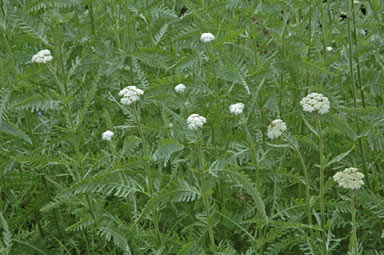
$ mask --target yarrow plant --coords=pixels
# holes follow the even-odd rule
[[[208,43],[214,40],[215,40],[215,36],[211,33],[203,33],[202,35],[201,33],[200,41],[204,43]]]
[[[327,247],[325,223],[325,216],[324,193],[324,175],[323,152],[323,139],[322,135],[320,119],[319,115],[324,114],[329,112],[330,104],[328,98],[318,93],[312,93],[301,99],[300,103],[303,107],[303,111],[308,112],[316,112],[316,119],[318,130],[319,141],[320,177],[320,190],[319,195],[321,215],[322,239],[323,250],[324,254],[327,254]]]
[[[230,105],[229,109],[231,113],[232,113],[236,115],[242,114],[243,112],[243,110],[245,106],[243,103],[238,103]]]
[[[301,99],[300,103],[303,107],[303,111],[310,112],[318,111],[321,115],[322,114],[329,112],[330,104],[328,98],[318,93],[312,93]]]
[[[357,168],[356,168],[350,167],[352,168],[347,168],[344,170],[336,173],[333,177],[334,181],[338,183],[340,187],[342,187],[346,189],[356,190],[361,188],[361,187],[364,183],[363,178],[364,180],[364,174],[360,173]]]
[[[187,119],[188,128],[191,130],[198,130],[198,129],[203,127],[203,126],[206,122],[206,118],[197,114],[191,114]]]
[[[121,96],[122,97],[120,101],[123,105],[130,105],[140,100],[140,95],[141,97],[144,93],[144,91],[140,89],[135,86],[128,86],[119,92],[119,96]]]
[[[113,132],[109,130],[108,130],[102,133],[102,140],[107,141],[111,141],[112,137],[114,136],[114,132]]]
[[[46,49],[41,51],[40,51],[32,57],[32,63],[46,64],[47,63],[53,60],[53,56],[52,58],[50,50]]]
[[[184,94],[185,90],[186,90],[186,86],[183,84],[178,84],[174,89],[176,93],[183,94]]]
[[[331,51],[334,49],[330,46],[328,46],[327,45],[326,50],[330,52]]]
[[[364,179],[364,174],[360,173],[357,168],[350,167],[352,168],[346,168],[342,171],[336,173],[333,177],[334,181],[336,181],[339,185],[339,186],[350,190],[351,202],[352,223],[353,229],[353,238],[354,254],[358,254],[357,236],[356,229],[355,211],[354,202],[354,191],[360,189],[364,184],[363,177]]]
[[[270,139],[274,139],[280,137],[285,130],[287,129],[286,123],[284,122],[280,119],[275,119],[277,120],[273,120],[268,127],[267,134],[267,135]]]

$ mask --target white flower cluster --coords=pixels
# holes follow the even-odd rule
[[[300,103],[303,107],[303,111],[310,112],[317,111],[321,114],[327,113],[329,111],[330,105],[328,98],[318,93],[312,93],[301,99]]]
[[[128,86],[119,92],[119,96],[121,96],[122,97],[120,101],[123,105],[129,105],[138,101],[139,101],[140,97],[140,96],[144,94],[144,91],[140,89],[139,89],[135,86]]]
[[[185,92],[186,88],[187,87],[183,84],[178,84],[174,89],[176,93],[183,94]]]
[[[197,114],[191,114],[187,119],[188,128],[191,130],[198,130],[198,129],[203,127],[203,126],[206,122],[206,118]]]
[[[347,168],[341,172],[337,172],[333,177],[334,181],[336,181],[339,185],[340,186],[347,189],[359,189],[364,183],[363,179],[364,175],[363,174],[359,172],[357,168]]]
[[[202,35],[201,33],[200,41],[204,43],[208,43],[214,40],[215,40],[215,36],[213,34],[209,33],[203,33]]]
[[[242,114],[243,112],[243,110],[245,106],[243,103],[238,103],[230,105],[229,109],[231,113],[232,113],[236,115]]]
[[[327,46],[326,49],[326,50],[330,52],[334,49],[330,46]]]
[[[108,130],[102,133],[102,140],[107,141],[111,141],[112,137],[114,136],[114,132],[113,132],[109,130]]]
[[[280,137],[282,134],[287,128],[286,123],[284,123],[281,119],[277,119],[273,121],[272,121],[270,125],[268,126],[267,135],[270,139],[274,139]]]
[[[46,64],[47,63],[51,61],[52,61],[53,57],[52,58],[50,50],[46,49],[41,51],[40,51],[32,57],[32,63]]]

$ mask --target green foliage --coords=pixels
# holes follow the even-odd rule
[[[57,254],[165,254],[184,255],[221,254],[225,255],[322,254],[319,163],[320,139],[315,113],[304,113],[299,101],[310,92],[322,93],[330,99],[330,112],[319,116],[322,126],[326,232],[329,254],[353,254],[350,196],[333,182],[332,175],[346,167],[357,167],[365,176],[363,188],[355,192],[355,203],[359,254],[375,255],[383,254],[384,178],[382,174],[384,163],[384,54],[383,5],[380,0],[354,1],[354,16],[346,10],[346,1],[312,1],[180,0],[168,1],[146,0],[137,1],[79,0],[2,0],[0,4],[0,233],[0,253],[10,255]],[[119,91],[129,85],[140,87],[145,93],[135,105],[141,124],[138,128],[134,107],[120,104]],[[201,131],[201,155],[197,149],[198,135],[187,127],[186,120],[194,112],[208,119]],[[268,125],[277,117],[287,124],[286,137],[270,140],[267,135]],[[47,64],[32,63],[32,56],[45,48],[52,52],[53,60]],[[312,226],[308,223],[305,179],[301,156],[308,171]],[[244,114],[234,116],[228,106],[239,102],[245,103]],[[200,34],[211,32],[217,38],[209,43],[201,43]],[[352,59],[349,53],[348,16],[352,27]],[[111,141],[101,140],[102,134],[106,129],[115,132]],[[178,94],[173,88],[179,84],[186,84],[186,93]],[[213,245],[209,231],[210,225],[213,230]]]

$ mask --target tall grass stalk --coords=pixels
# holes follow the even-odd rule
[[[140,118],[137,110],[136,103],[132,103],[132,108],[138,129],[142,145],[144,157],[145,157],[146,169],[148,188],[149,194],[152,199],[153,195],[153,182],[151,174],[150,161],[150,156],[148,152],[147,145],[143,132],[143,130]],[[157,239],[159,246],[161,242],[160,232],[159,230],[158,219],[156,209],[152,209],[152,213],[154,224]]]
[[[350,3],[349,0],[346,0],[347,6],[347,14],[348,32],[349,54],[349,66],[351,78],[351,85],[353,100],[353,104],[354,108],[358,108],[357,98],[356,85],[354,76],[353,63],[354,54],[353,53],[352,33],[351,20],[350,16],[351,18],[352,11],[350,7]],[[363,141],[361,135],[360,137],[361,133],[360,122],[357,116],[355,118],[357,133],[359,137],[358,139],[360,152],[362,161],[364,174],[366,177],[366,182],[369,190],[371,188],[369,175],[368,174],[368,170],[366,164],[365,152],[363,146]],[[353,0],[351,0],[352,4],[353,7]]]
[[[210,246],[211,251],[214,253],[216,252],[216,247],[213,230],[212,221],[209,210],[209,201],[206,186],[205,177],[205,173],[203,159],[202,145],[200,144],[202,143],[201,132],[200,130],[197,130],[197,143],[199,158],[199,164],[201,179],[201,193],[203,200],[207,221],[207,227],[211,245]]]

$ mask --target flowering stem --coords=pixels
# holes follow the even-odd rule
[[[320,160],[320,195],[319,193],[320,199],[321,220],[322,237],[323,245],[323,254],[326,255],[327,253],[326,237],[325,224],[325,215],[324,210],[325,212],[324,205],[324,177],[323,156],[323,140],[322,136],[321,125],[318,111],[316,111],[316,117],[318,129],[319,140]]]
[[[306,199],[307,209],[308,225],[311,226],[312,226],[312,217],[311,213],[310,196],[310,187],[308,174],[304,159],[303,158],[299,150],[295,145],[289,138],[290,137],[286,136],[283,132],[283,137],[289,142],[292,148],[297,154],[298,155],[303,169],[306,185]],[[313,240],[313,232],[311,228],[309,228],[309,231],[311,239]]]
[[[220,116],[221,116],[220,111],[220,101],[219,92],[216,74],[216,70],[215,68],[213,56],[211,47],[208,45],[209,52],[211,65],[213,73],[214,88],[215,96],[215,112],[214,117],[215,115],[216,135],[216,140],[214,135],[213,139],[214,141],[217,144],[221,137],[221,133]]]
[[[354,109],[358,107],[357,102],[357,96],[355,79],[354,78],[353,65],[352,58],[353,60],[352,41],[352,32],[350,15],[351,11],[350,9],[349,0],[347,0],[347,13],[348,29],[349,51],[349,64],[351,77],[352,93],[354,105]],[[359,135],[358,142],[359,140],[359,146],[362,159],[364,175],[366,176],[367,180],[367,185],[370,190],[370,186],[371,188],[370,182],[368,176],[368,172],[366,164],[365,155],[362,138],[360,135],[361,131],[358,117],[355,117],[356,126],[358,135]],[[360,85],[361,86],[361,74],[358,72]],[[355,41],[356,39],[356,27],[355,29]],[[361,91],[362,95],[363,93],[362,88],[360,87]],[[360,68],[358,64],[358,70],[359,72]],[[353,7],[353,2],[352,5]]]
[[[352,216],[353,234],[353,238],[354,250],[355,250],[354,254],[357,255],[358,253],[357,237],[356,228],[355,214],[354,199],[354,191],[352,190],[350,190],[351,200],[351,210]]]
[[[254,164],[256,181],[256,184],[258,192],[260,192],[261,186],[260,181],[260,177],[258,163],[257,159],[256,152],[255,144],[254,144],[248,128],[246,124],[245,123],[244,127],[248,140],[251,146],[251,154],[252,160]]]
[[[151,175],[150,162],[150,158],[148,152],[146,141],[143,134],[143,131],[141,123],[135,103],[132,103],[132,108],[136,122],[138,127],[139,133],[141,140],[142,146],[146,164],[146,172],[148,184],[148,189],[150,197],[152,198],[153,194],[153,183]],[[155,229],[156,234],[158,243],[159,245],[161,242],[160,233],[158,224],[158,220],[157,213],[155,209],[152,209],[152,212]]]
[[[212,252],[216,253],[216,246],[213,232],[212,221],[209,210],[209,204],[205,180],[205,174],[203,162],[203,155],[201,147],[201,134],[199,129],[197,132],[197,143],[199,158],[199,165],[201,173],[201,191],[206,213],[208,231],[211,244],[211,248]]]

